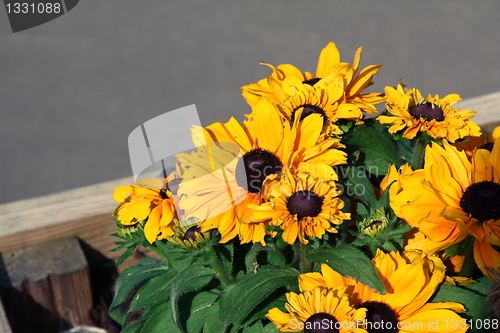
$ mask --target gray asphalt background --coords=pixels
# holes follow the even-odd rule
[[[290,63],[304,70],[315,71],[319,51],[330,41],[334,41],[340,50],[343,61],[351,62],[356,48],[363,45],[362,66],[385,63],[371,91],[382,91],[384,86],[393,85],[400,79],[428,94],[458,93],[465,99],[500,90],[500,1],[443,0],[439,1],[385,1],[366,0],[332,1],[237,1],[93,0],[82,0],[71,12],[44,25],[14,35],[11,31],[4,6],[0,10],[0,204],[132,175],[127,146],[128,134],[141,123],[165,112],[196,103],[203,125],[211,124],[216,116],[225,122],[231,114],[239,119],[250,110],[240,95],[240,86],[254,82],[270,74],[270,69],[257,64],[263,60],[273,64]]]

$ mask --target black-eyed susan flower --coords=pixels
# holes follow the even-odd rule
[[[374,214],[360,222],[359,227],[361,233],[368,236],[375,238],[379,237],[379,236],[384,234],[388,230],[389,224],[389,220],[387,217],[383,208],[377,210]]]
[[[362,69],[358,74],[362,50],[361,46],[356,53],[352,65],[340,62],[340,54],[335,44],[331,41],[320,53],[317,69],[315,75],[308,72],[302,72],[294,66],[289,64],[283,64],[276,67],[269,65],[273,70],[273,74],[266,79],[261,80],[257,83],[242,87],[242,94],[248,103],[253,107],[261,97],[267,97],[273,104],[282,104],[286,99],[286,89],[284,92],[279,86],[281,81],[287,78],[293,78],[306,85],[313,87],[319,84],[327,77],[330,82],[332,77],[342,81],[342,87],[344,92],[342,95],[342,103],[346,103],[355,105],[357,109],[369,113],[376,113],[375,105],[383,101],[382,95],[378,93],[362,93],[364,89],[373,83],[372,78],[378,71],[382,65],[372,65]]]
[[[199,246],[210,242],[212,231],[202,232],[200,227],[196,224],[187,226],[179,225],[172,227],[173,235],[166,237],[167,240],[176,244],[186,249],[192,248],[197,249],[201,247]]]
[[[474,117],[476,112],[468,110],[459,110],[451,106],[461,100],[460,96],[455,94],[448,95],[441,99],[438,95],[433,96],[429,95],[425,100],[418,89],[414,88],[405,91],[399,83],[396,88],[390,87],[385,88],[387,104],[386,103],[387,112],[391,115],[383,115],[376,118],[380,123],[390,125],[389,132],[394,133],[404,130],[403,137],[408,139],[412,139],[420,132],[424,132],[435,139],[445,139],[452,142],[467,136],[478,136],[481,134],[479,126],[468,118]]]
[[[444,269],[434,267],[434,263],[424,258],[416,256],[410,259],[397,252],[385,253],[379,250],[372,262],[387,291],[385,295],[380,294],[353,279],[345,277],[336,272],[327,265],[323,264],[321,268],[321,273],[307,273],[299,276],[299,287],[302,292],[314,290],[318,286],[331,289],[347,286],[346,292],[356,309],[366,308],[366,329],[369,333],[376,332],[404,333],[425,332],[464,332],[469,328],[465,325],[461,328],[452,327],[446,324],[453,321],[460,321],[461,317],[457,314],[467,310],[461,304],[453,302],[427,303],[445,277]]]
[[[294,77],[285,78],[282,82],[276,84],[277,88],[273,89],[278,95],[278,89],[282,90],[281,94],[285,95],[284,100],[278,107],[288,120],[293,123],[299,110],[301,112],[301,120],[311,114],[318,114],[322,116],[323,124],[322,132],[328,136],[335,134],[342,134],[342,132],[336,124],[338,120],[343,119],[352,120],[358,122],[364,117],[359,107],[351,103],[346,103],[344,99],[344,91],[343,82],[340,77],[330,75],[313,86],[304,84]]]
[[[486,149],[490,151],[492,150],[494,143],[500,136],[500,125],[493,130],[492,135],[488,135],[484,132],[478,137],[469,137],[471,136],[465,137],[466,141],[461,142],[457,142],[453,144],[459,151],[465,151],[468,157],[471,158],[473,155],[475,149]]]
[[[272,175],[267,179],[270,183],[268,193],[270,201],[259,205],[252,205],[248,208],[254,210],[251,221],[269,221],[269,225],[281,227],[284,231],[282,237],[289,244],[294,244],[297,238],[304,244],[308,243],[306,236],[321,239],[326,232],[337,233],[335,226],[350,218],[350,214],[342,212],[345,203],[337,196],[341,193],[333,181],[313,177],[307,173],[291,173],[288,169],[279,175]]]
[[[144,232],[147,240],[152,243],[156,240],[166,239],[165,238],[174,234],[171,228],[176,225],[178,218],[174,201],[174,196],[178,186],[182,178],[180,178],[184,170],[178,164],[176,172],[171,173],[168,177],[163,180],[157,179],[144,179],[133,185],[123,185],[118,187],[114,190],[113,199],[121,203],[115,209],[113,213],[122,225],[127,226],[136,226],[140,221],[148,220],[144,225]]]
[[[446,275],[443,284],[452,285],[460,285],[464,286],[476,283],[476,281],[470,278],[458,275],[463,264],[465,257],[464,255],[459,254],[452,256],[447,255],[445,251],[435,252],[427,251],[429,241],[425,235],[414,228],[408,233],[407,244],[404,249],[404,256],[412,261],[417,260],[427,260],[428,263],[431,270],[437,269],[445,271]]]
[[[291,292],[286,294],[287,302],[285,306],[288,312],[284,312],[276,308],[270,309],[266,316],[274,324],[279,332],[328,332],[351,333],[365,333],[364,327],[365,309],[355,309],[350,303],[348,297],[345,292],[345,287],[330,289],[319,286],[299,294]]]
[[[403,218],[411,225],[418,228],[429,240],[430,247],[436,251],[446,248],[463,240],[469,235],[474,236],[474,257],[477,264],[484,274],[492,278],[490,270],[500,272],[500,253],[492,246],[500,246],[500,144],[496,141],[491,152],[486,149],[476,149],[470,161],[464,152],[460,152],[454,147],[443,141],[443,147],[433,144],[426,149],[424,169],[417,170],[409,175],[400,177],[399,182],[402,189],[399,193],[391,197],[391,206],[399,217]]]
[[[298,120],[291,124],[281,117],[273,104],[263,97],[257,104],[248,118],[241,125],[232,117],[226,124],[216,123],[205,128],[198,128],[193,131],[193,136],[199,147],[206,147],[205,151],[201,151],[190,155],[184,154],[178,155],[179,160],[188,167],[180,187],[185,196],[180,201],[180,205],[188,217],[193,216],[203,220],[200,225],[204,231],[216,228],[221,232],[221,242],[226,242],[238,235],[241,243],[256,242],[264,243],[264,236],[268,234],[266,222],[251,222],[250,218],[252,213],[248,208],[249,204],[261,205],[262,201],[263,183],[267,176],[280,173],[284,167],[296,171],[306,171],[317,177],[322,177],[329,180],[334,180],[338,177],[330,166],[345,163],[347,154],[335,148],[343,147],[338,140],[330,138],[320,141],[320,133],[317,129],[323,125],[320,115],[312,115],[302,121]],[[219,147],[215,155],[213,145]]]

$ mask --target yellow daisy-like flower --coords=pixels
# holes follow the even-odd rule
[[[486,133],[482,133],[480,137],[469,137],[471,136],[466,137],[467,141],[461,142],[457,142],[453,144],[459,151],[465,151],[468,157],[471,158],[473,155],[475,149],[486,149],[491,151],[494,143],[500,136],[500,125],[493,130],[492,135],[486,135]]]
[[[287,300],[286,308],[288,312],[284,312],[276,308],[269,310],[266,317],[276,325],[276,329],[280,332],[296,332],[300,331],[311,332],[328,332],[351,333],[365,333],[367,332],[363,329],[366,309],[355,309],[350,303],[348,297],[345,292],[346,288],[342,287],[334,289],[329,289],[322,287],[317,287],[299,294],[291,292],[286,294]]]
[[[325,232],[338,233],[333,225],[339,225],[345,220],[350,218],[350,214],[341,211],[345,203],[337,196],[341,193],[333,181],[315,178],[306,173],[293,174],[286,169],[281,175],[272,175],[267,179],[270,183],[268,193],[270,197],[269,201],[259,206],[252,205],[248,207],[254,210],[251,221],[270,221],[269,225],[279,226],[284,230],[282,238],[289,244],[294,244],[297,236],[301,242],[305,244],[309,242],[305,236],[317,238],[322,238]]]
[[[160,240],[173,235],[174,233],[171,228],[175,226],[178,217],[176,211],[172,192],[175,192],[180,180],[176,174],[173,173],[163,180],[157,179],[144,179],[133,185],[123,185],[116,188],[113,194],[113,199],[121,203],[115,209],[113,213],[121,223],[126,226],[135,226],[138,222],[148,219],[144,227],[144,232],[147,240],[152,243],[156,240]]]
[[[411,167],[408,163],[406,163],[400,167],[399,170],[393,164],[389,165],[388,172],[382,180],[380,184],[380,192],[384,192],[390,184],[389,193],[390,195],[394,195],[400,192],[402,188],[398,184],[398,179],[403,175],[407,175],[412,173],[413,171]]]
[[[455,94],[448,95],[441,99],[436,94],[433,98],[430,94],[425,100],[418,89],[414,88],[405,92],[402,86],[398,84],[397,88],[387,87],[385,89],[387,102],[386,107],[391,116],[382,115],[376,118],[380,123],[391,125],[388,132],[395,133],[404,129],[403,136],[408,139],[412,139],[416,136],[418,132],[424,132],[436,139],[447,139],[450,143],[467,136],[478,136],[481,134],[479,126],[468,118],[474,117],[476,112],[468,110],[458,110],[451,106],[461,100],[460,96]]]
[[[280,94],[284,95],[283,103],[278,105],[278,107],[288,120],[293,123],[296,117],[297,111],[302,111],[301,116],[301,120],[311,114],[320,114],[323,118],[324,123],[322,132],[328,136],[335,134],[342,134],[342,132],[335,123],[340,119],[354,120],[360,123],[363,115],[359,107],[354,104],[345,102],[344,97],[344,93],[343,82],[337,77],[330,75],[313,86],[304,84],[294,77],[285,78],[280,84],[278,88],[282,90]],[[276,94],[279,94],[277,90],[273,88]]]
[[[314,176],[336,181],[337,176],[331,166],[346,163],[346,154],[336,148],[344,147],[339,140],[331,138],[320,141],[320,132],[316,129],[322,127],[322,121],[320,115],[312,115],[299,122],[298,120],[291,124],[281,117],[273,104],[263,97],[256,105],[246,121],[241,125],[232,117],[227,124],[216,123],[205,128],[198,128],[193,131],[193,139],[198,147],[207,147],[204,157],[196,158],[185,155],[178,155],[179,160],[189,168],[184,176],[187,180],[180,184],[182,192],[187,194],[179,202],[188,217],[192,216],[204,221],[200,225],[204,231],[216,228],[222,233],[221,242],[226,242],[238,235],[242,243],[255,242],[264,243],[267,222],[250,222],[251,211],[247,208],[249,204],[261,205],[262,201],[263,182],[268,175],[281,173],[283,167],[299,171],[308,171]],[[217,155],[208,151],[214,144],[222,147]],[[223,159],[221,163],[214,161],[220,157],[215,155],[231,156]],[[225,144],[231,144],[238,149],[223,148]]]
[[[450,332],[465,332],[468,327],[453,329],[448,323],[455,320],[460,322],[461,318],[458,314],[467,310],[461,304],[453,302],[427,303],[444,278],[444,269],[436,269],[429,261],[415,256],[413,261],[397,252],[387,254],[379,250],[372,262],[387,291],[385,295],[380,294],[353,279],[344,277],[323,263],[321,268],[323,273],[307,273],[299,276],[299,287],[302,292],[314,290],[317,286],[332,289],[347,286],[346,292],[356,309],[367,308],[365,329],[369,332],[396,332],[400,333],[431,332],[445,333]],[[380,330],[375,330],[378,326]]]
[[[194,248],[197,249],[202,245],[207,243],[211,237],[211,231],[206,232],[202,232],[200,228],[195,224],[188,226],[179,225],[172,228],[174,235],[166,237],[167,240],[180,246],[186,249]]]
[[[431,265],[432,270],[437,269],[444,270],[447,274],[442,284],[453,285],[470,285],[476,283],[476,281],[467,277],[457,276],[463,264],[465,256],[459,254],[452,257],[448,256],[444,251],[437,252],[427,251],[429,241],[425,235],[414,228],[408,233],[411,236],[407,238],[407,244],[404,249],[404,255],[412,261],[418,258],[423,260],[427,260]]]
[[[499,140],[495,143],[491,152],[486,149],[476,149],[471,161],[464,152],[460,152],[444,140],[442,147],[434,143],[426,149],[424,169],[417,170],[411,174],[399,178],[398,182],[402,189],[399,193],[390,198],[391,206],[396,214],[407,221],[411,225],[418,228],[430,241],[430,248],[436,251],[444,249],[463,240],[469,235],[475,236],[474,257],[477,264],[484,274],[492,278],[489,268],[494,271],[500,272],[500,253],[492,247],[500,245],[500,145]]]
[[[344,93],[342,95],[342,103],[354,104],[359,109],[365,112],[373,114],[377,112],[374,105],[384,102],[381,94],[377,93],[368,93],[362,94],[363,90],[373,83],[372,78],[378,71],[382,65],[372,65],[363,69],[358,73],[362,51],[362,47],[358,48],[353,61],[352,65],[340,62],[340,54],[335,44],[331,42],[321,51],[317,67],[316,75],[306,72],[302,73],[299,69],[289,64],[283,64],[276,67],[269,65],[274,72],[271,76],[256,83],[242,87],[242,95],[251,106],[255,105],[261,97],[267,97],[273,104],[280,104],[285,101],[286,95],[279,93],[280,89],[273,89],[273,86],[279,85],[286,78],[295,78],[305,85],[314,87],[325,78],[330,76],[329,80],[333,77],[341,80]]]

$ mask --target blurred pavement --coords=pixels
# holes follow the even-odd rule
[[[416,86],[426,95],[456,93],[468,98],[500,91],[500,1],[443,0],[439,1],[348,0],[340,1],[190,1],[174,2],[162,0],[83,0],[72,10],[60,18],[35,28],[14,34],[10,30],[5,9],[0,7],[0,204],[132,175],[127,144],[128,134],[143,122],[168,111],[196,103],[203,126],[212,123],[216,117],[225,122],[231,114],[240,119],[251,110],[240,95],[240,86],[254,82],[270,74],[269,68],[257,65],[261,60],[273,64],[290,63],[304,70],[315,71],[319,51],[330,41],[335,41],[341,53],[342,61],[351,62],[357,47],[364,46],[361,66],[384,63],[370,91],[382,91],[384,86],[393,85],[400,79],[411,86]]]

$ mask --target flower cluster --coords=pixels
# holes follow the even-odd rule
[[[358,48],[352,63],[340,62],[340,54],[334,43],[329,43],[320,53],[316,73],[303,72],[291,64],[271,65],[268,77],[240,89],[251,110],[242,123],[233,118],[204,127],[193,126],[191,134],[196,149],[176,155],[178,169],[165,179],[144,179],[133,185],[116,187],[113,198],[120,203],[113,214],[117,224],[118,250],[127,249],[120,260],[121,264],[139,244],[151,248],[162,260],[147,258],[136,266],[127,268],[119,279],[117,294],[110,311],[113,318],[133,332],[165,329],[180,332],[343,332],[465,332],[474,326],[469,320],[490,320],[485,297],[500,274],[500,145],[500,127],[488,137],[471,119],[476,112],[452,107],[461,98],[456,94],[423,98],[419,90],[399,84],[385,88],[385,93],[365,92],[383,65],[360,66],[362,48]],[[131,313],[143,308],[142,316],[135,322],[130,321]],[[384,109],[377,117],[377,105]],[[487,322],[494,329],[495,322]]]

